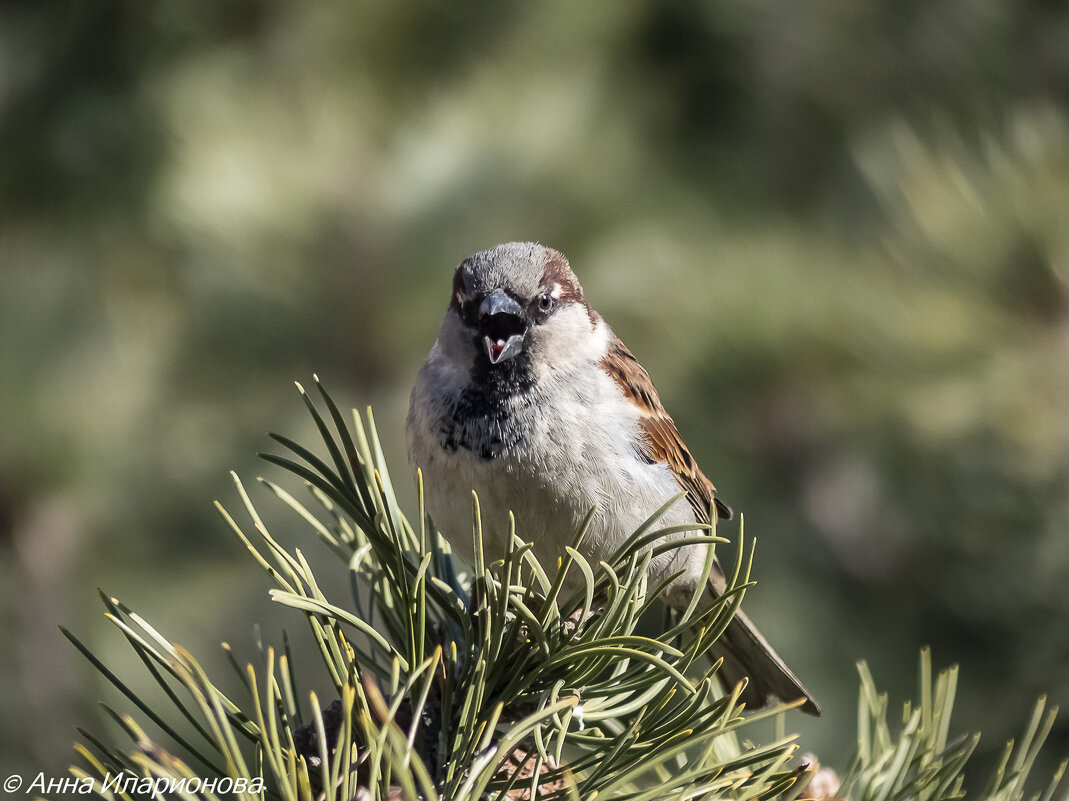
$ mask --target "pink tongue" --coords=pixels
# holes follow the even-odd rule
[[[505,341],[500,339],[492,343],[491,347],[493,358],[496,361],[507,345]]]

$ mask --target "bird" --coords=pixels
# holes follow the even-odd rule
[[[566,256],[537,242],[508,242],[466,257],[454,270],[449,304],[435,342],[413,386],[405,428],[410,464],[422,473],[426,508],[436,526],[469,561],[472,555],[472,509],[465,499],[474,491],[479,501],[486,556],[503,559],[507,551],[510,512],[517,530],[543,564],[556,564],[590,510],[594,510],[580,551],[593,565],[605,559],[665,502],[685,491],[687,503],[675,503],[659,521],[659,525],[708,524],[734,517],[685,445],[645,369],[587,300]],[[751,709],[773,701],[800,702],[802,711],[819,716],[820,706],[740,608],[710,651],[711,658],[724,658],[718,674],[731,687],[746,679],[740,698]],[[669,549],[650,561],[650,587],[678,572],[664,596],[669,605],[685,608],[703,574],[707,544]],[[706,591],[710,601],[727,589],[723,570],[715,561]]]

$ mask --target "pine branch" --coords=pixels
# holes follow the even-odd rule
[[[242,677],[245,698],[224,697],[193,656],[118,601],[103,596],[108,614],[164,690],[173,709],[155,708],[140,698],[70,633],[73,643],[205,774],[198,774],[154,741],[130,717],[114,717],[134,743],[133,751],[90,736],[77,748],[88,766],[71,768],[74,775],[188,780],[195,776],[260,782],[248,795],[290,801],[407,798],[665,799],[802,797],[818,772],[815,762],[797,766],[793,736],[743,749],[736,735],[759,720],[780,717],[790,705],[749,713],[738,702],[742,686],[724,695],[717,684],[716,665],[706,668],[697,659],[724,629],[750,583],[751,552],[740,537],[727,589],[712,607],[699,607],[697,595],[660,637],[636,635],[639,618],[650,612],[665,584],[650,586],[647,569],[653,553],[694,542],[709,542],[708,572],[718,540],[713,530],[660,544],[680,527],[662,528],[657,522],[675,499],[649,518],[606,563],[593,566],[581,555],[588,516],[555,569],[540,564],[517,531],[505,558],[486,563],[477,498],[472,500],[476,560],[468,581],[461,581],[448,544],[425,515],[421,482],[418,524],[414,526],[398,506],[373,419],[355,415],[352,431],[317,379],[315,384],[327,415],[300,389],[326,448],[326,460],[286,437],[273,437],[295,457],[264,456],[305,483],[305,502],[271,481],[261,480],[268,491],[344,564],[352,590],[350,599],[328,599],[300,550],[291,553],[271,534],[240,479],[233,477],[248,523],[244,526],[220,505],[224,520],[275,585],[269,597],[303,617],[337,696],[326,703],[308,693],[311,716],[300,716],[301,684],[293,673],[288,637],[281,650],[261,645],[258,664],[239,664],[227,645],[227,656]],[[924,652],[921,701],[896,736],[886,722],[886,703],[862,665],[858,752],[837,790],[842,797],[864,801],[939,800],[960,797],[962,770],[976,739],[947,740],[957,671],[944,671],[932,685],[930,659]],[[1016,801],[1053,720],[1040,703],[1026,737],[999,767],[982,799]],[[174,716],[193,726],[195,741],[179,737]],[[566,577],[580,578],[579,589],[565,593]],[[1060,772],[1043,800],[1053,798]]]

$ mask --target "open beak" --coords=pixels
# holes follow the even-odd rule
[[[484,345],[491,364],[497,364],[512,358],[519,354],[522,350],[523,342],[523,335],[511,335],[507,340],[499,339],[493,339],[489,336],[484,335]]]
[[[487,356],[491,364],[495,365],[513,358],[522,352],[527,328],[526,321],[522,307],[512,298],[501,289],[496,289],[486,295],[480,306],[480,314],[479,329]]]

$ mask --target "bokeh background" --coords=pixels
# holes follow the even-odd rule
[[[314,435],[292,383],[318,373],[342,404],[373,407],[403,489],[403,423],[408,391],[447,305],[450,272],[463,256],[503,240],[536,239],[567,252],[591,300],[650,370],[692,450],[759,543],[748,610],[825,705],[824,719],[791,721],[826,762],[844,766],[854,742],[857,659],[865,657],[896,705],[914,692],[918,647],[932,644],[936,665],[962,664],[955,731],[983,729],[985,755],[1021,729],[1038,694],[1069,707],[1069,8],[1061,0],[822,3],[656,0],[536,4],[497,0],[456,3],[286,3],[276,0],[40,3],[23,0],[0,5],[0,771],[56,770],[69,763],[75,724],[117,737],[95,704],[101,698],[128,710],[56,630],[66,624],[128,677],[140,671],[94,597],[97,586],[121,598],[219,672],[221,639],[251,659],[255,620],[269,640],[300,620],[266,600],[267,582],[210,506],[213,498],[238,506],[227,472],[279,475],[255,459],[273,429],[310,442]],[[1056,726],[1051,756],[1069,754],[1069,714]]]

